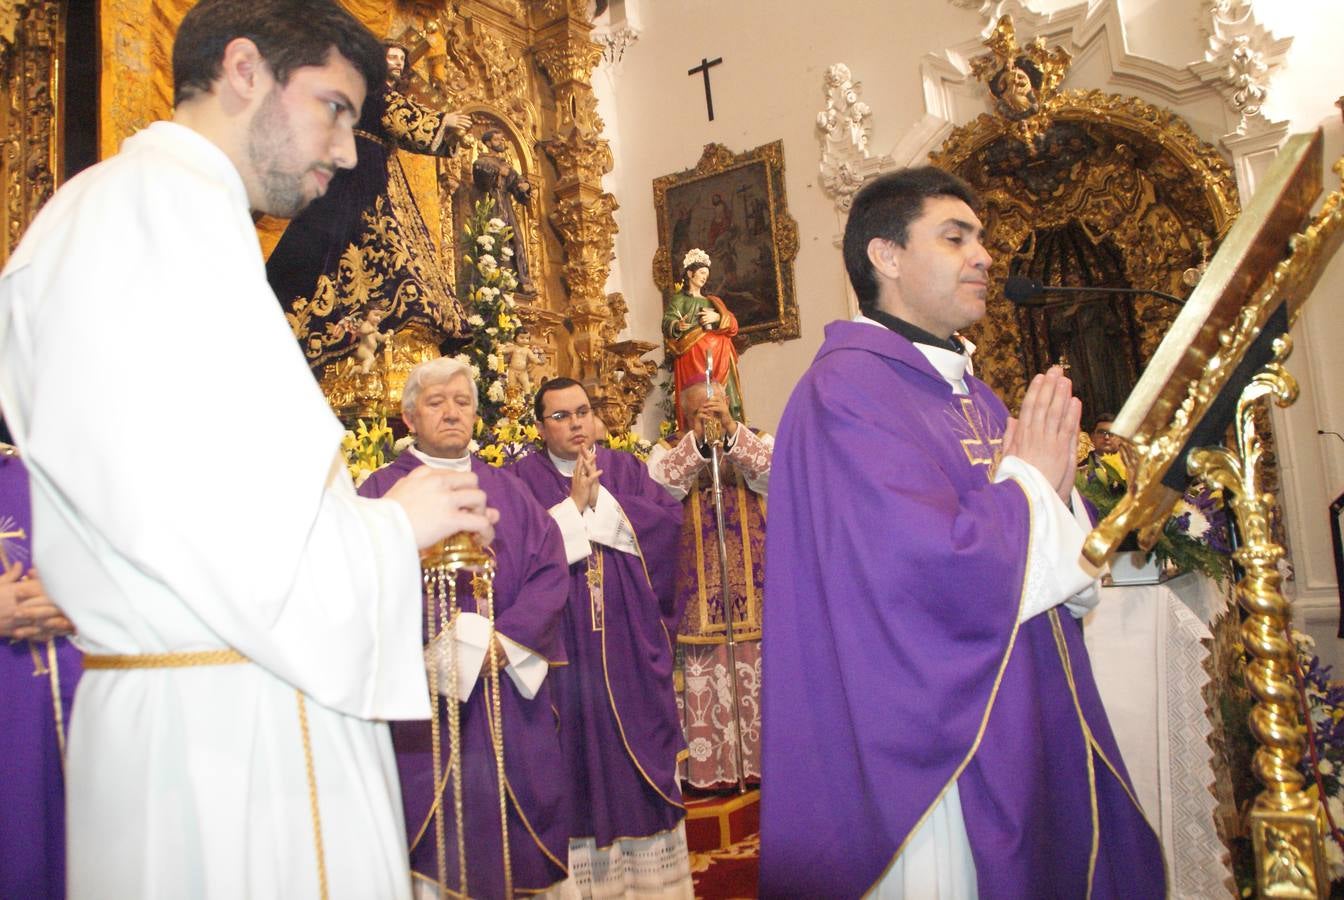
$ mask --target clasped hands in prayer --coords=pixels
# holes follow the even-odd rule
[[[586,509],[595,509],[598,501],[602,470],[597,467],[595,453],[593,447],[584,447],[579,450],[573,475],[570,496],[581,512]]]
[[[1081,401],[1073,396],[1071,383],[1059,366],[1053,366],[1045,374],[1037,374],[1030,382],[1018,416],[1009,418],[1003,441],[1003,455],[1013,455],[1032,465],[1041,472],[1065,503],[1069,503],[1074,483],[1081,416]]]
[[[0,637],[16,640],[44,641],[74,633],[74,627],[58,607],[48,599],[35,570],[30,569],[25,579],[23,564],[15,562],[0,573]]]

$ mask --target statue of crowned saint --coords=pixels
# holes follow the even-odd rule
[[[682,392],[692,383],[705,380],[708,360],[712,356],[714,362],[713,379],[723,386],[733,418],[739,420],[743,417],[743,405],[737,366],[738,354],[732,340],[738,333],[738,320],[719,297],[704,292],[710,273],[711,259],[703,249],[693,248],[684,255],[682,266],[683,280],[674,287],[674,293],[668,300],[663,319],[663,328],[667,349],[673,358],[674,390],[678,426],[684,429],[689,427],[680,403]]]

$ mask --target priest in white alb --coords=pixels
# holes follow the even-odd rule
[[[34,533],[49,595],[70,615],[88,657],[73,709],[67,760],[69,897],[408,898],[410,887],[398,787],[385,719],[425,718],[429,712],[421,653],[418,549],[463,528],[490,536],[490,514],[471,474],[426,472],[382,501],[356,497],[338,454],[342,429],[319,392],[267,283],[250,211],[289,217],[323,192],[336,170],[355,165],[353,129],[368,86],[384,78],[383,47],[331,0],[203,0],[182,21],[173,50],[176,113],[128,139],[118,155],[71,180],[40,212],[0,278],[0,401],[31,472]]]

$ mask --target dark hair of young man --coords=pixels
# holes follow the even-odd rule
[[[856,294],[861,312],[868,313],[877,308],[878,286],[867,252],[870,241],[875,238],[882,238],[903,247],[908,239],[908,226],[922,214],[925,199],[948,196],[960,199],[973,209],[979,207],[979,201],[972,188],[961,178],[937,168],[929,166],[901,170],[880,175],[867,183],[854,195],[843,238],[843,257],[848,275]]]
[[[581,383],[573,379],[565,377],[555,377],[543,383],[538,389],[534,398],[534,415],[539,424],[544,415],[544,396],[549,392],[561,390],[576,386],[583,388]],[[584,389],[585,397],[587,394],[586,388]]]
[[[304,66],[323,66],[334,48],[359,71],[371,91],[385,81],[387,70],[384,46],[359,21],[332,0],[202,0],[187,13],[178,29],[172,52],[175,105],[209,91],[221,74],[225,47],[238,37],[252,40],[280,86],[286,84],[293,71]]]

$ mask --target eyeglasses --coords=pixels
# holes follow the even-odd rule
[[[563,425],[573,418],[580,421],[587,419],[592,413],[591,407],[587,406],[582,406],[573,411],[557,411],[542,417],[554,423]]]

